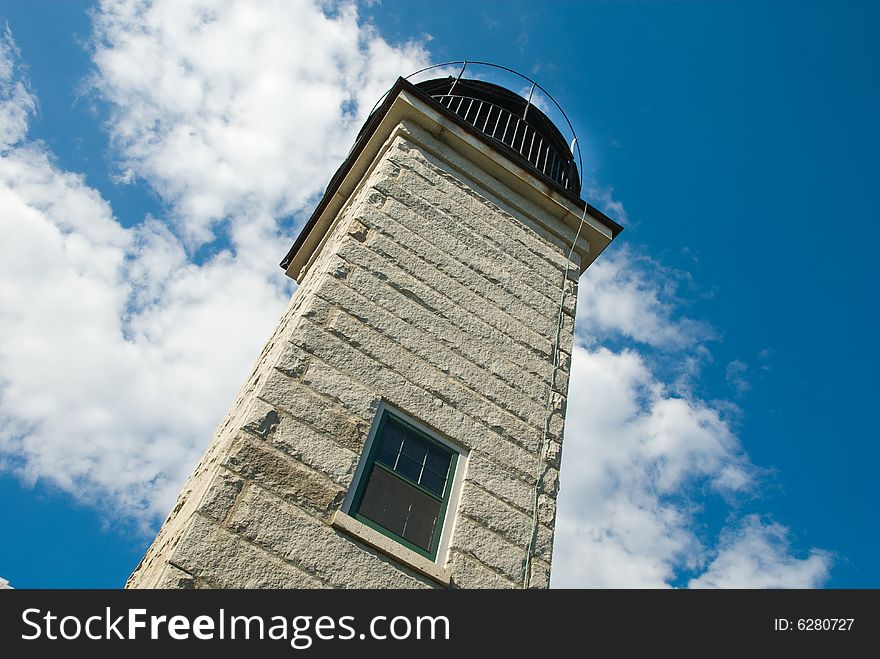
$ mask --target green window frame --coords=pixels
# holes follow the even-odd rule
[[[459,452],[388,409],[383,408],[349,508],[349,514],[359,521],[417,553],[436,561],[454,483]],[[433,510],[437,510],[432,529],[426,529]],[[447,459],[448,464],[443,475],[443,464]],[[415,532],[406,528],[411,522]]]

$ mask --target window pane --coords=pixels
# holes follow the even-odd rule
[[[428,490],[434,492],[438,496],[442,497],[444,493],[444,488],[446,477],[426,468],[423,472],[420,484],[421,485]]]
[[[386,418],[382,432],[383,440],[386,440],[393,444],[398,449],[403,441],[407,438],[410,432],[407,428],[393,418],[387,417]]]
[[[405,539],[422,548],[430,551],[431,544],[440,506],[439,502],[419,492],[414,499],[412,508],[403,535]]]
[[[402,475],[412,480],[413,482],[418,483],[422,469],[422,464],[413,460],[413,459],[402,453],[398,458],[397,466],[395,470]]]
[[[406,429],[400,424],[389,418],[384,424],[381,435],[379,438],[380,445],[380,449],[384,448],[389,455],[393,452],[394,457],[390,462],[390,466],[393,466],[400,449],[408,434]]]
[[[383,469],[374,465],[371,471],[358,513],[426,551],[431,551],[431,542],[441,503]]]
[[[379,442],[375,456],[375,460],[393,469],[396,463],[397,457],[399,451],[400,441],[383,437]]]
[[[427,442],[413,433],[409,432],[403,445],[401,452],[420,464],[424,462],[429,446]]]
[[[451,457],[451,453],[449,451],[445,451],[435,446],[431,446],[426,459],[426,467],[437,473],[445,476],[448,472]]]

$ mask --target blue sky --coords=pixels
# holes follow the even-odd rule
[[[293,290],[277,266],[376,98],[395,80],[427,63],[461,59],[493,61],[533,76],[567,109],[584,151],[585,196],[627,226],[621,237],[581,280],[578,329],[553,576],[553,586],[880,586],[875,468],[880,458],[873,418],[877,371],[875,261],[880,102],[876,4],[865,2],[446,2],[442,5],[388,0],[366,5],[285,3],[244,11],[240,3],[159,2],[151,8],[108,3],[0,0],[0,19],[9,27],[0,50],[0,262],[0,575],[17,587],[119,587],[133,570]],[[181,26],[202,22],[211,27],[196,38]]]

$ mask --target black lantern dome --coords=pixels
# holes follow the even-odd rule
[[[581,185],[579,175],[571,150],[561,132],[539,108],[514,92],[495,84],[479,80],[450,77],[417,82],[416,87],[430,96],[438,103],[448,109],[483,133],[502,145],[504,151],[533,170],[548,178],[567,191],[579,196]]]
[[[544,182],[546,186],[583,210],[583,217],[589,216],[610,229],[613,238],[621,232],[623,227],[581,198],[580,149],[570,121],[558,103],[536,82],[511,69],[484,62],[465,62],[459,61],[432,65],[398,80],[378,101],[369,115],[346,158],[331,179],[323,196],[280,265],[286,270],[290,268],[297,253],[308,244],[313,250],[317,243],[308,243],[313,230],[339,191],[340,187],[398,97],[404,92],[428,104],[434,104],[441,114],[515,162]],[[462,76],[469,65],[512,74],[531,86],[527,99],[498,84]],[[434,69],[447,69],[453,65],[462,65],[458,76],[429,79],[413,84],[408,79]],[[558,110],[572,137],[571,148],[557,125],[539,108],[538,103]],[[541,92],[540,101],[532,98],[536,91]],[[296,279],[299,273],[287,273]]]

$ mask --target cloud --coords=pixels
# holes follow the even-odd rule
[[[201,0],[162,0],[152,3],[106,0],[95,18],[96,40],[94,86],[112,108],[107,126],[119,157],[118,164],[123,179],[141,178],[149,183],[173,208],[173,217],[188,245],[194,247],[215,240],[219,224],[245,216],[277,218],[303,210],[323,187],[350,147],[367,113],[396,77],[423,67],[428,56],[415,42],[392,47],[371,26],[360,24],[354,3],[316,3],[311,0],[268,0],[258,3],[227,1],[206,3]]]
[[[577,347],[573,356],[559,508],[553,584],[580,587],[663,587],[675,580],[680,569],[692,569],[700,563],[705,550],[695,531],[695,517],[707,490],[728,498],[753,489],[756,470],[749,462],[730,427],[719,412],[703,402],[678,396],[652,373],[646,360],[634,350],[613,352],[605,348],[590,349]]]
[[[748,371],[749,367],[746,363],[737,359],[728,363],[725,373],[725,377],[728,385],[732,387],[737,394],[742,394],[749,390],[751,386],[745,375]]]
[[[763,521],[756,515],[751,515],[744,519],[739,528],[727,531],[723,534],[715,557],[704,573],[689,582],[689,588],[814,588],[820,586],[828,579],[833,558],[828,551],[812,549],[806,558],[797,558],[792,555],[788,529],[778,524]]]
[[[599,185],[591,180],[586,181],[585,196],[587,200],[621,224],[626,225],[628,222],[628,214],[622,202],[614,197],[614,190],[613,186],[607,185]],[[612,145],[620,147],[615,140]]]
[[[678,351],[694,349],[716,338],[716,333],[708,323],[684,315],[679,311],[686,305],[679,293],[681,286],[689,283],[688,274],[671,269],[625,245],[616,245],[590,266],[588,274],[580,279],[578,298],[578,339],[592,345],[601,337],[622,337],[653,348]]]
[[[659,588],[688,584],[694,587],[813,587],[822,585],[830,575],[830,553],[813,549],[805,559],[796,558],[786,527],[753,514],[736,521],[744,502],[754,502],[760,494],[762,470],[751,463],[732,425],[741,411],[728,401],[705,401],[697,395],[701,364],[712,359],[704,343],[716,337],[712,328],[681,313],[686,301],[678,294],[687,277],[625,247],[615,246],[594,263],[580,281],[576,346],[573,352],[553,566],[553,586],[575,587]],[[713,538],[706,530],[706,506],[711,498],[729,507],[730,525]],[[735,384],[747,366],[742,362],[731,362],[727,371]]]
[[[771,348],[766,348],[761,350],[758,354],[758,359],[760,363],[760,367],[762,371],[768,371],[771,369],[770,362],[772,358],[775,354],[775,350]]]
[[[233,394],[232,383],[242,378],[253,358],[252,348],[267,336],[286,297],[281,287],[225,250],[198,269],[186,262],[180,242],[155,220],[148,220],[132,229],[122,229],[104,200],[77,175],[58,170],[40,147],[26,144],[0,157],[0,210],[4,235],[0,252],[0,320],[4,332],[0,351],[0,450],[4,467],[14,469],[28,481],[44,479],[86,502],[99,503],[125,516],[149,518],[165,511]],[[215,375],[205,379],[204,370],[209,363]]]
[[[26,135],[28,118],[36,109],[36,99],[29,90],[25,80],[21,77],[16,69],[16,64],[19,53],[7,24],[0,33],[0,152],[20,141]]]
[[[732,503],[754,497],[759,490],[761,471],[752,465],[718,405],[679,395],[653,373],[647,360],[637,352],[576,347],[573,357],[553,568],[553,585],[567,587],[661,588],[684,582],[690,587],[757,588],[821,586],[828,580],[833,557],[826,551],[812,548],[806,558],[797,558],[786,527],[752,514],[724,529],[718,538],[702,537],[702,517],[707,497],[715,496]]]
[[[0,216],[0,329],[0,468],[17,473],[25,482],[46,482],[111,515],[148,525],[165,515],[281,313],[292,288],[277,265],[293,233],[284,217],[318,195],[349,147],[359,121],[398,74],[420,67],[422,53],[415,45],[391,46],[370,27],[359,23],[353,6],[293,2],[221,5],[207,11],[201,2],[107,2],[97,8],[94,88],[113,108],[108,122],[123,178],[141,178],[163,197],[168,217],[116,218],[110,205],[80,175],[59,169],[47,147],[26,140],[27,118],[37,106],[17,68],[17,51],[8,30],[0,44]]]

